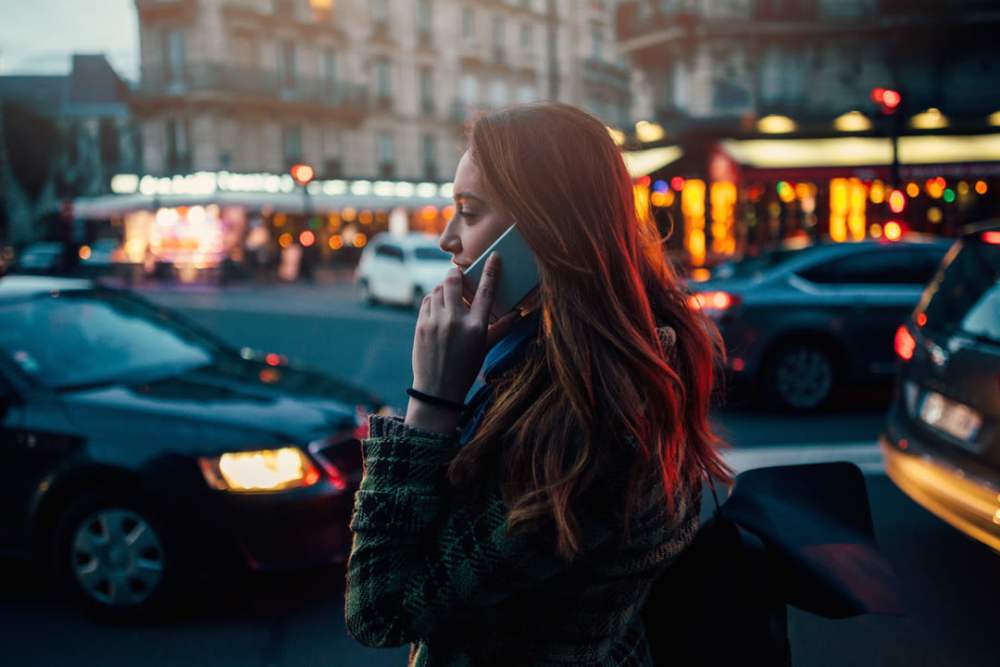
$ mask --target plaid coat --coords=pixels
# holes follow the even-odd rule
[[[675,513],[668,513],[662,492],[652,494],[645,510],[634,515],[630,540],[623,540],[621,523],[598,494],[614,495],[621,487],[610,470],[605,484],[578,515],[583,539],[581,553],[569,563],[556,554],[554,540],[539,531],[507,531],[507,510],[497,489],[474,501],[462,501],[450,490],[445,467],[458,447],[457,438],[408,427],[397,417],[370,417],[370,437],[362,442],[366,473],[357,492],[351,526],[355,538],[347,569],[346,624],[354,639],[373,648],[410,644],[409,666],[536,665],[652,665],[639,612],[656,578],[687,545],[698,528],[700,487],[678,492]]]

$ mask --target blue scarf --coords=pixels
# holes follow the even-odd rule
[[[535,340],[539,330],[540,316],[535,312],[518,320],[507,334],[490,349],[484,361],[481,373],[485,382],[468,403],[464,416],[465,422],[458,442],[463,445],[471,440],[489,407],[493,404],[495,397],[493,382],[501,375],[523,359],[531,343]]]

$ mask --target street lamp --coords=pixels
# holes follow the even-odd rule
[[[315,176],[315,171],[312,166],[304,163],[296,163],[290,167],[289,172],[292,178],[298,185],[302,187],[303,195],[304,215],[308,218],[311,213],[311,202],[309,197],[308,186],[313,180]]]

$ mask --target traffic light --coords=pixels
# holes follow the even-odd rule
[[[310,165],[302,163],[296,163],[290,168],[289,172],[294,181],[301,186],[307,185],[314,179],[315,173],[314,169]]]
[[[887,115],[892,115],[898,111],[902,102],[902,96],[899,91],[887,88],[875,87],[871,93],[871,98],[879,107],[882,114]]]

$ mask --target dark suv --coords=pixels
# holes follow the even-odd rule
[[[787,244],[743,261],[718,267],[711,282],[693,284],[692,306],[700,306],[717,322],[729,352],[728,365],[735,384],[756,384],[760,397],[786,408],[804,411],[822,406],[839,386],[877,379],[891,380],[896,370],[891,348],[894,332],[912,311],[950,245],[950,241],[915,236],[899,242],[869,241],[842,243]]]
[[[925,291],[911,319],[898,329],[894,346],[901,363],[896,391],[881,444],[888,475],[901,489],[922,506],[970,536],[1000,551],[1000,336],[1000,224],[976,228],[959,239],[945,257],[940,271]]]

